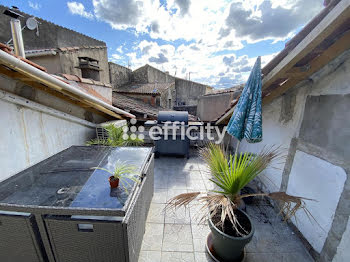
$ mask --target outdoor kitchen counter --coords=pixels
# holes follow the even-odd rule
[[[153,156],[151,147],[133,147],[73,146],[15,175],[0,183],[0,231],[0,261],[133,261],[137,261],[145,226],[145,222],[153,192]],[[117,162],[123,162],[136,168],[132,175],[140,182],[128,179],[125,184],[125,188],[121,186],[115,189],[111,189],[108,181],[109,173],[96,167],[102,168],[113,171]],[[18,252],[18,245],[24,246],[23,251]],[[18,230],[19,225],[23,230]],[[6,240],[11,237],[11,241]]]

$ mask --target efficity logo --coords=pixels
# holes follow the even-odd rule
[[[129,126],[127,125],[123,127],[123,136],[122,136],[124,140],[130,139],[134,140],[137,138],[143,140],[145,137],[143,133],[145,130],[144,126],[141,126],[137,127],[136,125],[137,121],[136,119],[132,119],[130,120],[130,124]]]
[[[206,125],[194,126],[188,126],[183,122],[168,122],[161,125],[153,125],[148,131],[148,135],[150,139],[156,141],[161,139],[168,140],[175,140],[179,139],[183,140],[187,139],[192,140],[207,140],[212,141],[218,144],[222,142],[224,138],[226,130],[226,126],[222,130],[217,126],[213,126],[208,123]],[[123,126],[123,139],[125,140],[129,139],[135,140],[136,138],[141,139],[145,139],[145,127],[141,125],[137,127],[137,119],[131,119],[129,125]]]

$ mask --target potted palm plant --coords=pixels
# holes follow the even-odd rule
[[[244,254],[243,250],[246,244],[250,242],[254,233],[254,225],[247,214],[241,210],[242,200],[247,197],[258,196],[266,196],[276,200],[281,200],[282,213],[285,219],[289,219],[300,208],[305,208],[304,203],[304,198],[287,195],[283,192],[251,194],[240,194],[241,189],[244,187],[270,165],[271,162],[281,157],[279,149],[277,148],[264,149],[260,154],[244,153],[234,156],[225,152],[223,146],[211,143],[200,151],[201,156],[210,169],[212,177],[210,181],[216,185],[217,189],[208,192],[194,192],[181,194],[171,199],[167,203],[166,208],[175,208],[189,205],[192,201],[196,200],[203,204],[203,209],[208,210],[202,219],[208,218],[208,223],[211,230],[211,237],[213,252],[219,261],[239,261]]]
[[[120,185],[119,184],[120,181],[122,185],[125,190],[127,190],[127,186],[130,184],[127,180],[131,180],[138,183],[138,179],[133,175],[131,174],[133,173],[137,170],[136,167],[135,167],[124,162],[118,161],[117,162],[113,171],[111,171],[105,168],[97,167],[92,168],[102,170],[109,173],[111,175],[108,180],[111,188],[116,188]]]

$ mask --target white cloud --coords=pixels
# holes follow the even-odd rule
[[[35,2],[36,3],[29,1],[28,3],[29,7],[30,7],[35,10],[39,10],[41,7],[41,5],[40,4]]]
[[[67,2],[67,5],[70,12],[75,15],[79,15],[81,16],[89,19],[93,19],[94,15],[90,12],[88,12],[85,10],[85,6],[81,3],[75,2]]]
[[[322,1],[318,0],[296,0],[292,1],[288,0],[282,1],[265,1],[258,3],[248,5],[243,2],[233,2],[230,6],[228,15],[225,22],[225,26],[220,31],[221,37],[227,37],[233,30],[235,37],[244,38],[251,41],[259,41],[265,39],[284,39],[291,35],[296,29],[306,23],[322,9]]]
[[[183,78],[188,78],[188,74],[191,73],[191,80],[196,81],[217,87],[230,87],[245,82],[250,74],[250,71],[257,58],[249,58],[245,55],[237,57],[236,55],[219,55],[215,56],[211,55],[210,49],[203,48],[198,50],[194,50],[197,46],[193,44],[177,46],[177,48],[169,44],[161,45],[154,41],[149,41],[143,40],[135,47],[133,52],[126,54],[129,58],[131,68],[134,70],[146,64],[149,64],[163,71],[168,71],[173,75]],[[262,67],[271,60],[277,53],[264,56],[262,56]],[[167,59],[160,59],[164,56]]]
[[[112,28],[122,30],[129,29],[137,35],[147,34],[152,40],[148,41],[144,40],[134,45],[133,51],[127,54],[132,68],[135,69],[147,63],[160,69],[185,78],[191,71],[191,79],[212,85],[228,87],[246,81],[256,59],[245,56],[236,57],[232,52],[243,48],[245,41],[252,44],[268,38],[276,42],[292,36],[298,28],[308,22],[322,7],[322,0],[235,0],[231,1],[223,0],[168,0],[161,4],[159,0],[93,0],[94,14],[100,20],[109,24]],[[158,38],[170,42],[181,39],[185,40],[185,44],[176,47],[171,44],[157,44]],[[262,57],[262,65],[266,64],[275,54],[271,54]],[[122,50],[116,52],[120,55]]]

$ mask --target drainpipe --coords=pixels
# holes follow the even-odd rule
[[[12,39],[13,40],[14,50],[16,55],[25,58],[24,44],[23,41],[21,25],[20,20],[13,18],[12,17],[10,23],[11,27]]]
[[[4,64],[13,69],[19,72],[36,80],[41,83],[53,88],[57,90],[64,90],[79,96],[82,100],[86,100],[95,105],[95,107],[101,111],[105,108],[118,114],[120,114],[130,118],[136,118],[135,115],[129,113],[121,109],[114,107],[107,103],[72,86],[62,81],[47,73],[40,70],[17,58],[1,50],[0,51],[0,61]]]

